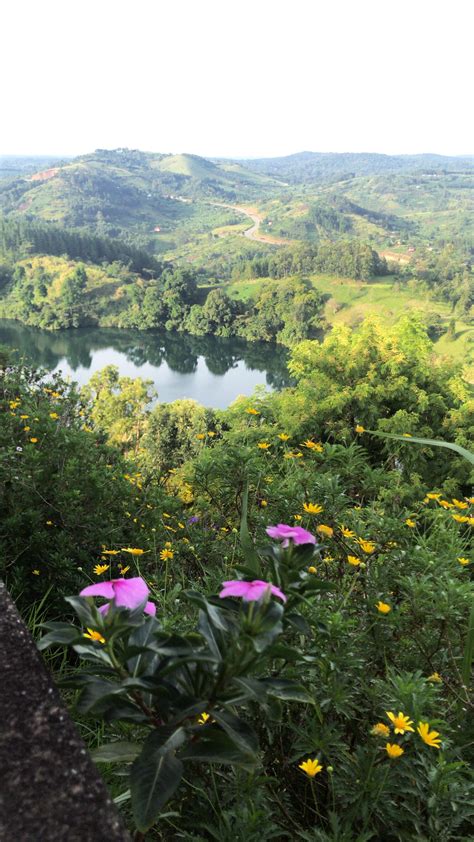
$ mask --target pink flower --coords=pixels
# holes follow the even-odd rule
[[[270,526],[266,528],[266,532],[271,538],[278,539],[283,539],[283,547],[288,547],[290,540],[294,542],[294,544],[316,544],[316,538],[310,532],[299,526],[293,527],[281,523],[276,526]]]
[[[80,592],[80,596],[102,596],[110,600],[114,599],[117,606],[122,606],[132,610],[145,601],[149,593],[149,589],[144,581],[140,576],[128,579],[121,578],[108,581],[101,582],[86,587]],[[156,605],[148,600],[144,609],[146,614],[156,615]],[[110,607],[108,603],[99,609],[101,613],[106,613]]]
[[[246,601],[255,601],[260,599],[268,590],[274,595],[286,602],[287,598],[280,589],[270,583],[260,580],[255,580],[251,582],[239,580],[230,580],[222,583],[223,589],[219,595],[220,599],[232,596],[243,598]]]

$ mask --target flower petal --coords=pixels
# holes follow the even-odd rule
[[[236,580],[230,580],[222,583],[223,589],[218,596],[221,598],[225,598],[229,596],[244,597],[247,595],[249,588],[249,583],[244,581]]]
[[[271,585],[263,580],[255,580],[247,585],[249,585],[247,594],[244,597],[245,600],[250,601],[255,601],[261,599],[267,590],[271,591]]]
[[[287,598],[285,594],[277,587],[273,585],[271,587],[271,593],[275,596],[279,597],[283,602],[287,602]]]
[[[88,586],[81,591],[79,595],[82,596],[102,596],[111,600],[114,596],[114,585],[112,581],[104,581],[106,582],[101,582]]]
[[[144,581],[141,577],[134,577],[130,579],[119,579],[113,580],[114,593],[115,597],[115,605],[133,609],[145,601],[149,593],[149,589]]]

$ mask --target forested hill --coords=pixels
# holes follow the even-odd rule
[[[382,175],[392,173],[407,173],[417,171],[447,171],[451,172],[464,171],[474,172],[474,156],[455,157],[432,154],[404,155],[390,155],[371,153],[318,153],[306,151],[282,157],[251,159],[244,160],[240,162],[245,168],[257,173],[293,183],[327,181],[364,176]]]
[[[169,155],[141,152],[137,150],[118,149],[114,150],[100,150],[65,163],[41,169],[33,174],[24,174],[0,183],[0,210],[5,214],[26,214],[45,221],[53,221],[69,227],[94,227],[98,234],[118,235],[124,229],[145,224],[150,231],[156,226],[185,217],[189,212],[187,205],[197,199],[228,201],[250,200],[263,195],[276,185],[271,178],[248,171],[240,165],[231,163],[217,164],[194,155]]]

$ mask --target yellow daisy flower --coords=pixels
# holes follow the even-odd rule
[[[305,772],[308,777],[313,778],[319,773],[323,770],[323,766],[319,764],[319,760],[315,759],[308,758],[307,760],[302,762],[298,767],[304,772]]]
[[[376,546],[373,542],[365,540],[366,539],[357,539],[357,541],[363,552],[367,553],[365,554],[370,554],[374,552],[376,548]]]
[[[390,733],[390,727],[382,723],[376,723],[372,728],[370,733],[375,736],[388,737]]]
[[[316,530],[320,535],[325,536],[330,538],[333,537],[334,531],[330,526],[324,524],[320,524],[322,525],[317,526]]]
[[[344,537],[349,538],[353,538],[355,537],[355,533],[353,531],[342,525],[341,525],[340,529]]]
[[[323,511],[323,507],[321,505],[312,503],[304,503],[303,506],[304,510],[306,513],[315,515],[320,513]]]
[[[442,683],[442,679],[438,672],[433,672],[427,679],[427,681],[434,683]]]
[[[441,742],[439,733],[435,731],[430,731],[428,723],[419,722],[418,724],[417,731],[422,740],[428,745],[435,748],[439,749],[441,746]]]
[[[393,713],[387,711],[386,714],[393,724],[395,734],[399,734],[403,735],[407,731],[414,732],[413,723],[414,722],[401,712],[399,712],[398,716]]]
[[[316,450],[317,452],[321,452],[323,451],[323,447],[321,443],[312,441],[313,440],[306,440],[303,444],[302,446],[306,447],[308,449],[312,450]]]
[[[456,508],[463,510],[468,508],[468,502],[458,500],[454,498],[453,497],[452,502]]]
[[[102,644],[106,643],[105,639],[100,632],[94,630],[90,628],[87,628],[87,633],[84,633],[83,636],[92,640],[92,641],[96,641]]]
[[[107,564],[98,564],[93,568],[95,575],[100,575],[105,572],[109,569],[109,565]]]
[[[400,745],[387,743],[385,747],[387,753],[390,759],[396,759],[404,754],[404,750]]]

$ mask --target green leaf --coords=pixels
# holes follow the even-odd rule
[[[122,793],[114,798],[113,797],[113,802],[117,805],[119,805],[126,802],[126,801],[130,800],[130,789],[128,789]]]
[[[251,761],[248,753],[242,753],[238,748],[233,740],[218,726],[208,724],[202,726],[198,734],[198,739],[188,744],[185,749],[181,751],[179,756],[182,760],[201,761],[212,763],[219,763],[233,765],[237,765],[249,769],[253,768],[255,764]]]
[[[474,659],[474,604],[473,606],[470,615],[467,632],[462,666],[461,671],[464,684],[468,687],[471,677],[471,670]]]
[[[267,694],[267,688],[263,685],[261,680],[244,677],[233,678],[232,685],[240,688],[241,692],[238,696],[238,701],[243,701],[247,699],[253,699],[261,703],[265,701]],[[237,699],[233,699],[234,704],[237,700]]]
[[[254,575],[260,573],[260,566],[259,559],[249,532],[247,519],[248,511],[248,480],[242,494],[241,506],[240,541],[243,555],[247,565]]]
[[[198,628],[205,639],[212,653],[218,660],[222,660],[222,649],[225,638],[221,631],[211,624],[208,616],[202,609],[199,613]]]
[[[82,712],[86,713],[92,711],[98,712],[104,710],[108,705],[110,699],[114,696],[119,696],[127,692],[120,685],[98,678],[94,677],[89,679],[87,685],[83,688],[78,705],[78,709]]]
[[[123,741],[119,741],[99,747],[92,752],[92,759],[97,763],[131,762],[135,760],[140,753],[142,746],[131,742]]]
[[[410,444],[419,444],[449,449],[459,454],[472,464],[474,464],[474,453],[464,448],[459,445],[441,440],[436,440],[411,436],[405,436],[396,434],[392,434],[379,431],[374,431],[366,430],[365,432],[378,437],[391,439]]]
[[[259,612],[266,612],[258,614],[258,632],[252,636],[252,643],[256,651],[259,653],[263,652],[283,630],[282,620],[284,611],[283,606],[272,600],[265,608],[262,606]],[[253,603],[249,603],[245,608],[249,613],[251,609],[249,607]]]
[[[141,832],[145,833],[156,821],[163,806],[175,792],[181,780],[183,771],[183,764],[175,755],[175,751],[184,742],[186,734],[183,728],[174,729],[167,727],[163,727],[152,732],[144,744],[142,752],[135,760],[132,766],[130,780],[132,810],[136,825]]]
[[[229,626],[225,619],[223,611],[221,608],[214,605],[205,598],[203,594],[195,591],[187,591],[183,593],[189,600],[195,604],[206,613],[211,623],[221,630],[224,631],[228,631]]]
[[[308,636],[311,634],[311,629],[308,623],[304,617],[301,614],[294,612],[285,615],[285,619],[287,623],[295,628],[302,634]]]
[[[69,596],[64,598],[73,608],[82,624],[87,627],[95,627],[97,616],[100,616],[93,602],[93,598],[91,597]]]
[[[322,579],[317,578],[312,575],[312,576],[305,580],[305,590],[309,590],[322,591],[326,592],[334,590],[334,584]]]
[[[79,640],[82,636],[81,630],[66,623],[49,623],[42,625],[51,630],[38,641],[37,646],[40,651],[42,651],[54,644],[65,645],[71,645],[75,640]]]
[[[265,687],[268,694],[276,698],[286,701],[296,701],[304,703],[314,704],[313,698],[305,687],[289,680],[281,679],[267,678],[260,681]]]
[[[101,661],[108,666],[112,666],[112,662],[109,656],[103,647],[95,644],[91,642],[87,644],[85,641],[81,643],[72,644],[74,651],[81,656],[82,659],[94,662]]]
[[[258,749],[258,741],[257,736],[252,728],[246,723],[238,717],[226,711],[217,711],[213,710],[212,716],[223,729],[241,752],[249,755],[253,758]]]

